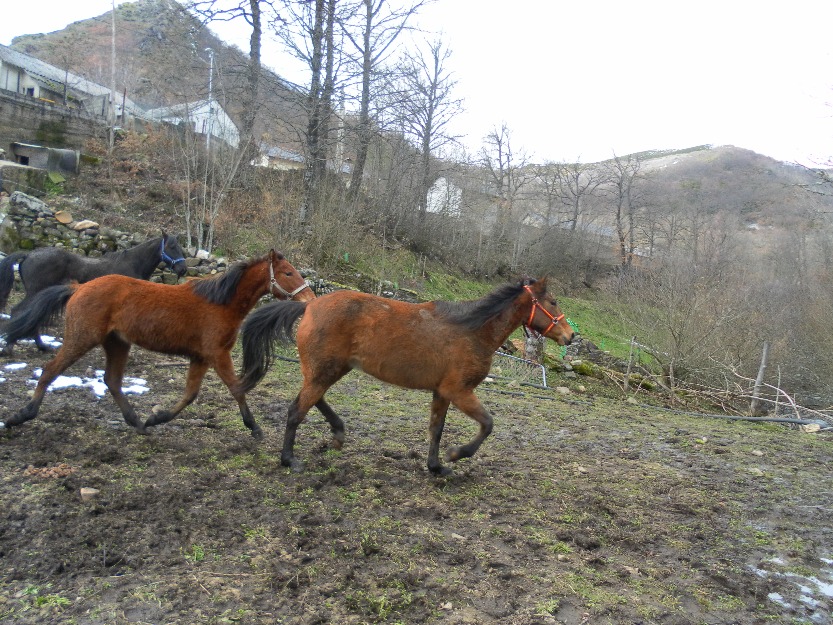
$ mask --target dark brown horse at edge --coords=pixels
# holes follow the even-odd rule
[[[542,279],[505,285],[479,300],[457,303],[437,301],[415,305],[353,291],[338,291],[307,303],[279,302],[267,304],[248,316],[241,331],[244,359],[240,392],[250,390],[263,378],[273,359],[273,341],[279,338],[289,342],[293,324],[301,317],[296,336],[304,384],[289,408],[281,459],[282,464],[301,471],[303,465],[292,456],[297,429],[313,406],[317,407],[331,427],[334,448],[340,449],[344,441],[344,423],[323,398],[326,391],[350,370],[359,369],[383,381],[403,387],[433,391],[429,429],[430,440],[427,467],[434,474],[451,473],[439,461],[440,441],[450,403],[480,424],[479,433],[467,444],[449,449],[445,458],[451,462],[474,455],[492,429],[492,418],[473,391],[487,376],[495,352],[521,324],[563,345],[570,344],[575,334]]]
[[[14,266],[17,265],[26,295],[11,311],[12,318],[21,313],[37,293],[51,286],[73,282],[83,283],[105,275],[116,274],[147,280],[158,266],[163,263],[180,278],[187,272],[185,254],[176,237],[162,232],[162,236],[157,236],[126,250],[108,253],[99,258],[89,258],[58,247],[38,248],[32,251],[20,251],[10,254],[0,261],[0,311],[4,310],[14,283]],[[49,351],[38,332],[32,336],[40,351]],[[0,355],[12,356],[14,341],[10,341],[0,351]]]
[[[308,301],[315,297],[302,276],[281,254],[272,250],[267,255],[232,265],[222,276],[175,285],[157,284],[118,275],[109,275],[85,283],[49,287],[36,295],[24,312],[12,319],[7,329],[7,340],[37,330],[65,308],[65,327],[63,344],[53,359],[45,365],[31,401],[1,426],[8,428],[25,422],[37,416],[49,383],[95,346],[102,345],[106,358],[104,381],[128,424],[143,434],[147,427],[168,422],[195,399],[207,369],[212,366],[238,403],[244,423],[255,437],[263,436],[248,407],[235,372],[230,353],[244,317],[266,293],[271,293],[275,298]],[[152,351],[189,357],[190,365],[183,397],[170,411],[158,411],[143,423],[123,393],[121,386],[129,351],[133,343]]]

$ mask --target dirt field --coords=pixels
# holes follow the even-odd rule
[[[389,387],[354,372],[327,395],[346,422],[348,439],[342,452],[327,450],[328,428],[316,413],[299,430],[296,454],[307,465],[299,475],[278,465],[286,405],[300,386],[297,364],[282,361],[250,396],[252,408],[267,434],[259,443],[245,432],[233,401],[212,373],[198,399],[181,418],[142,437],[128,429],[109,395],[97,400],[88,387],[50,392],[38,419],[0,434],[0,623],[11,624],[396,623],[419,624],[687,624],[830,623],[833,580],[833,438],[828,434],[807,434],[783,427],[679,415],[588,394],[561,395],[543,390],[485,384],[479,394],[495,416],[495,430],[475,458],[460,462],[446,479],[426,471],[428,395]],[[145,379],[150,391],[131,398],[145,417],[155,404],[172,405],[184,383],[182,361],[135,349],[127,373]],[[19,346],[17,358],[0,362],[0,421],[26,402],[33,368],[46,360],[31,347]],[[475,430],[466,417],[451,411],[443,446],[467,441]],[[103,365],[98,350],[67,372],[78,376]],[[90,502],[81,501],[82,487],[100,491]]]

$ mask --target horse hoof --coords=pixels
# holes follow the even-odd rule
[[[439,477],[444,477],[448,476],[452,474],[452,469],[441,465],[435,466],[429,466],[429,471],[433,474]]]
[[[340,438],[334,438],[331,444],[331,448],[335,450],[341,450],[343,446],[344,442],[343,438],[339,439]]]
[[[288,467],[294,473],[300,473],[304,471],[304,463],[301,461],[294,458],[290,458],[288,459],[282,458],[280,463],[284,466]]]
[[[460,454],[460,447],[453,447],[449,448],[446,454],[446,461],[451,462],[455,462],[460,459],[461,455]]]
[[[133,427],[135,427],[135,428],[136,433],[147,436],[151,433],[146,429],[146,425],[138,425]]]
[[[261,428],[257,427],[257,428],[251,430],[251,436],[256,439],[259,440],[263,438],[263,433]]]

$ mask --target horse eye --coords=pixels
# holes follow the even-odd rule
[[[285,275],[289,277],[291,277],[293,274],[293,272],[289,271],[291,272],[286,272]]]

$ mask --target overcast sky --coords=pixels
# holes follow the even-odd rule
[[[511,132],[514,151],[524,149],[537,160],[579,160],[587,162],[648,149],[673,149],[705,144],[732,144],[780,159],[812,165],[833,160],[833,0],[700,0],[696,1],[622,0],[438,0],[423,11],[418,23],[429,31],[440,32],[454,54],[449,64],[458,82],[458,96],[465,100],[466,112],[457,122],[456,131],[466,135],[466,147],[475,152],[488,132],[505,122]],[[32,0],[26,3],[4,2],[0,43],[8,45],[15,35],[57,31],[69,23],[108,12],[111,0]],[[291,79],[298,79],[283,59],[267,49],[263,63]],[[249,45],[244,30],[237,34],[219,25],[211,29],[245,51]]]

